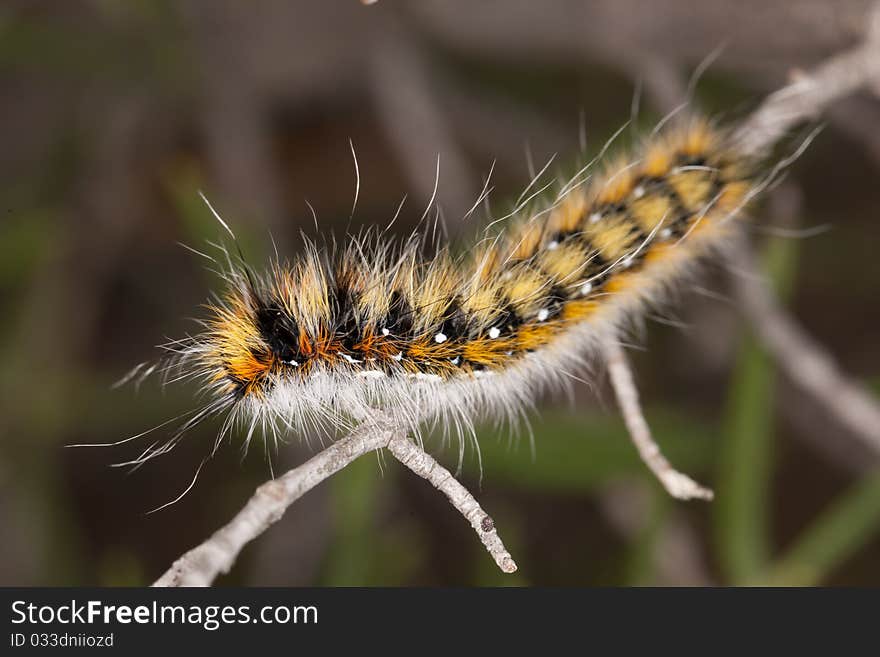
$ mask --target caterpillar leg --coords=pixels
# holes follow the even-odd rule
[[[637,389],[628,363],[623,350],[619,343],[612,338],[605,338],[602,346],[609,373],[609,377],[630,436],[637,449],[642,460],[654,474],[669,494],[678,499],[699,499],[712,500],[714,495],[712,490],[702,486],[686,475],[675,469],[665,457],[653,438],[640,406]]]

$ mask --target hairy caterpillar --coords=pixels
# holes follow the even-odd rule
[[[602,174],[593,176],[589,164],[553,193],[531,195],[539,200],[519,205],[510,224],[490,233],[465,255],[453,257],[445,247],[428,256],[419,237],[396,244],[373,232],[344,246],[319,248],[312,244],[291,264],[278,259],[261,275],[227,255],[226,290],[209,305],[201,333],[165,346],[172,352],[165,371],[168,376],[201,379],[211,400],[192,414],[167,443],[148,447],[137,463],[169,450],[190,427],[206,418],[228,413],[216,440],[218,445],[236,419],[245,422],[247,446],[256,430],[332,431],[362,420],[379,410],[392,414],[417,436],[422,426],[439,425],[460,435],[468,434],[475,418],[491,415],[513,421],[528,408],[539,389],[561,385],[587,364],[599,338],[613,334],[670,286],[705,252],[724,243],[734,225],[729,222],[767,180],[758,182],[758,163],[732,149],[727,132],[697,117],[646,138],[636,158],[605,163]]]

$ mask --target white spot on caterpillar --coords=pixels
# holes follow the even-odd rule
[[[593,224],[594,224],[601,220],[601,214],[598,212],[593,212],[589,217],[589,222]]]
[[[434,337],[434,341],[439,344],[444,343],[448,339],[446,335],[441,332],[438,332]]]
[[[541,309],[537,314],[537,319],[540,323],[541,322],[545,321],[549,316],[549,310],[545,309]]]
[[[668,239],[672,234],[672,230],[668,228],[663,228],[659,233],[659,237],[662,239]]]
[[[642,198],[645,194],[645,190],[643,186],[639,185],[639,186],[635,187],[633,191],[633,197],[636,199]]]
[[[297,367],[301,364],[295,360],[292,359],[287,361],[281,361],[286,364],[291,365],[295,367]]]
[[[495,339],[499,337],[501,332],[499,328],[495,327],[491,327],[488,332],[489,338],[491,339]]]
[[[403,352],[401,351],[396,354],[397,355],[392,356],[392,359],[399,362],[403,359]]]
[[[580,290],[580,294],[585,296],[589,294],[593,290],[593,286],[591,282],[587,281],[581,286]]]
[[[559,242],[555,240],[553,240],[547,244],[547,249],[550,250],[554,250],[558,248],[559,244]]]
[[[341,353],[340,356],[348,362],[348,363],[353,364],[361,363],[362,361],[358,359],[356,359],[349,355],[350,354]]]
[[[454,365],[457,366],[460,364],[461,360],[461,358],[457,356],[455,358],[451,359],[450,358],[450,362]]]
[[[383,327],[381,330],[382,335],[385,336],[386,336],[390,335],[390,330],[386,328]]]

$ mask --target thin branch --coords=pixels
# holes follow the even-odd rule
[[[759,154],[774,145],[797,123],[818,117],[824,109],[840,98],[867,86],[876,85],[880,79],[880,3],[876,3],[867,16],[868,28],[865,40],[856,48],[833,57],[809,73],[797,75],[789,85],[772,94],[738,127],[733,136],[734,145],[744,154]]]
[[[664,456],[653,438],[640,406],[637,388],[623,350],[619,343],[611,338],[603,340],[602,346],[611,382],[626,426],[642,460],[654,474],[669,494],[676,498],[685,500],[697,498],[708,500],[713,499],[713,492],[695,482],[691,478],[675,469]]]
[[[153,584],[158,587],[193,586],[209,586],[218,575],[228,572],[244,547],[281,518],[287,508],[307,492],[366,453],[386,448],[411,471],[427,480],[447,496],[451,503],[470,523],[490,554],[503,572],[512,574],[516,569],[516,564],[504,546],[489,515],[485,513],[473,496],[443,467],[390,423],[373,421],[363,424],[351,434],[339,440],[303,464],[289,471],[281,477],[263,484],[233,519],[204,542],[183,555]]]
[[[788,385],[789,395],[783,395],[782,408],[799,428],[798,435],[850,468],[870,468],[880,450],[880,404],[870,392],[839,370],[830,355],[820,345],[810,338],[800,325],[781,304],[756,264],[754,252],[746,240],[741,240],[729,251],[731,288],[738,307],[751,325],[762,345],[786,377],[783,382]],[[787,181],[770,196],[767,212],[776,227],[789,229],[796,228],[801,218],[802,193],[791,181]],[[851,442],[827,441],[828,430],[845,429],[847,437],[854,437],[860,444],[857,450]],[[811,402],[804,404],[805,397]]]
[[[279,520],[288,506],[325,479],[339,471],[364,454],[382,448],[387,445],[392,436],[392,428],[365,424],[348,436],[336,442],[304,463],[278,478],[262,484],[246,504],[229,523],[217,531],[204,542],[181,556],[153,585],[162,587],[179,586],[209,586],[217,576],[229,571],[243,547]]]
[[[456,480],[454,476],[431,456],[421,449],[412,441],[399,435],[392,439],[388,445],[389,451],[404,465],[417,475],[427,480],[446,496],[450,502],[469,522],[500,569],[506,573],[516,572],[517,566],[498,535],[491,517],[485,513],[476,500],[466,488]]]

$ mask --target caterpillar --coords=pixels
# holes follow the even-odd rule
[[[201,333],[170,343],[166,372],[201,381],[210,398],[163,445],[146,450],[142,460],[166,451],[193,425],[209,417],[227,414],[216,445],[238,419],[246,426],[246,447],[258,427],[276,436],[279,428],[302,432],[332,432],[361,421],[378,411],[388,413],[418,437],[424,427],[438,426],[461,435],[469,433],[477,417],[516,422],[544,388],[559,388],[587,366],[600,338],[611,336],[677,284],[702,256],[728,241],[743,208],[759,188],[760,164],[731,146],[730,132],[696,116],[653,133],[642,142],[632,157],[584,167],[573,177],[521,204],[509,221],[487,227],[481,239],[463,255],[453,255],[446,246],[429,253],[418,235],[396,242],[373,230],[342,245],[319,246],[307,240],[305,252],[291,263],[277,257],[262,274],[227,253],[223,273],[226,288],[207,305]]]

